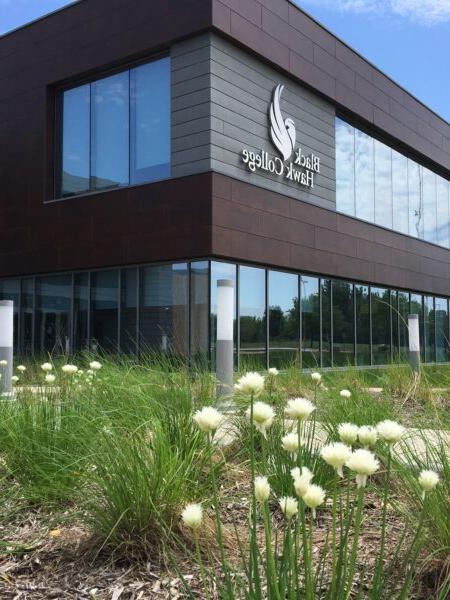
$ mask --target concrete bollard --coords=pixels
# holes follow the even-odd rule
[[[0,371],[1,375],[0,384],[0,389],[3,394],[10,394],[12,390],[12,383],[11,379],[13,371],[13,332],[14,316],[13,301],[9,300],[2,300],[0,303],[0,362]]]
[[[219,399],[231,394],[233,386],[233,338],[234,308],[234,284],[232,280],[222,279],[217,281],[217,328],[216,351],[216,376],[218,381],[217,390],[217,395]]]
[[[410,314],[408,317],[409,349],[410,365],[414,372],[418,373],[420,370],[420,344],[419,321],[419,316],[416,314]]]

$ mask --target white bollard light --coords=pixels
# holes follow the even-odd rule
[[[12,390],[12,384],[11,380],[13,369],[13,332],[14,316],[13,301],[9,300],[2,300],[0,303],[0,359],[1,363],[0,370],[1,377],[0,382],[0,389],[3,394],[10,394]]]
[[[419,372],[420,368],[420,344],[419,321],[419,315],[415,314],[409,314],[408,317],[409,348],[410,363],[412,368],[415,372]]]
[[[230,395],[232,390],[233,382],[233,341],[234,307],[234,284],[232,280],[222,279],[217,281],[217,329],[216,352],[216,376],[218,381],[217,394],[219,398]]]

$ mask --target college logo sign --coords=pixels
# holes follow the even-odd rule
[[[270,156],[268,152],[263,150],[259,153],[246,149],[242,149],[242,159],[244,163],[251,172],[262,171],[275,175],[309,188],[314,188],[314,176],[320,172],[320,158],[313,154],[305,155],[300,147],[296,147],[296,129],[294,121],[290,118],[283,119],[280,106],[280,99],[285,85],[278,84],[274,89],[269,111],[270,133],[271,141],[281,156]]]

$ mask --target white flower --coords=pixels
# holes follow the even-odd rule
[[[41,364],[41,368],[44,372],[48,372],[52,371],[53,367],[54,366],[50,363],[48,362]]]
[[[267,478],[263,476],[259,476],[255,478],[254,490],[255,488],[255,496],[258,502],[263,503],[268,500],[270,493],[270,485]]]
[[[67,374],[74,374],[78,371],[78,367],[75,365],[71,364],[67,364],[62,367],[62,371]]]
[[[314,484],[310,484],[306,492],[303,496],[303,500],[308,507],[312,509],[312,515],[314,519],[316,516],[316,509],[319,505],[323,503],[325,499],[325,492],[323,488],[319,486]]]
[[[311,374],[311,378],[314,383],[319,384],[321,381],[322,377],[320,373],[318,372],[314,372],[312,373]]]
[[[378,433],[376,427],[366,426],[361,426],[358,430],[358,438],[361,444],[366,448],[373,446],[377,441],[378,437]]]
[[[352,452],[351,448],[347,445],[341,442],[337,442],[324,446],[321,450],[321,455],[324,461],[328,464],[332,466],[336,470],[340,477],[343,477],[343,467],[347,461],[350,457]]]
[[[299,444],[298,435],[295,433],[287,433],[281,440],[283,449],[287,452],[291,454],[295,454],[299,448]]]
[[[279,504],[282,511],[286,518],[289,520],[298,513],[298,502],[295,498],[289,497],[283,497],[279,499]]]
[[[276,368],[273,367],[268,369],[268,374],[273,376],[277,376],[279,374],[279,370]]]
[[[288,400],[285,410],[285,413],[289,418],[298,420],[302,420],[307,419],[310,415],[316,408],[310,400],[303,398],[295,398]]]
[[[221,413],[214,408],[209,406],[208,406],[196,411],[193,417],[194,420],[197,424],[201,431],[209,433],[214,431],[218,428],[221,423],[223,418]]]
[[[23,365],[19,365],[16,367],[19,372],[24,372],[26,371],[26,367]]]
[[[435,472],[431,470],[422,470],[419,475],[418,482],[422,489],[422,499],[425,499],[425,494],[435,488],[439,481],[439,475]]]
[[[91,361],[89,364],[89,366],[92,371],[96,371],[101,369],[102,368],[102,364],[100,362],[96,361]]]
[[[272,424],[275,416],[275,413],[272,407],[264,402],[259,401],[254,403],[253,408],[253,423],[258,431],[260,431],[265,437],[266,431]],[[250,418],[251,412],[251,408],[249,407],[246,412],[247,417]]]
[[[264,377],[256,372],[248,372],[240,378],[234,387],[236,391],[246,395],[252,395],[255,397],[259,396],[262,392],[264,388]]]
[[[8,365],[8,361],[3,359],[4,360],[0,360],[0,366],[2,366],[3,367]]]
[[[346,466],[356,473],[356,480],[359,487],[365,487],[368,476],[373,474],[379,469],[379,462],[371,451],[364,449],[354,450],[346,463]]]
[[[351,393],[348,389],[344,389],[340,391],[340,396],[347,399],[351,397]]]
[[[45,380],[47,383],[51,383],[55,382],[56,379],[55,375],[49,373],[45,375]]]
[[[202,522],[203,514],[203,510],[201,505],[193,503],[187,505],[182,512],[182,518],[184,525],[196,531],[200,526]]]
[[[398,442],[402,437],[405,430],[403,426],[394,421],[390,420],[385,420],[377,424],[377,430],[380,437],[389,444],[393,444]]]
[[[302,467],[301,471],[297,468],[291,471],[294,481],[294,487],[298,497],[303,498],[310,485],[313,478],[313,473],[306,467]]]
[[[343,423],[338,426],[338,431],[341,441],[345,443],[350,445],[354,444],[357,440],[358,434],[358,426],[350,423]]]
[[[12,384],[13,383],[17,383],[19,381],[19,377],[14,375],[14,376],[11,377]]]

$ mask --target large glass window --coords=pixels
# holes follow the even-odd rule
[[[369,287],[364,285],[355,285],[355,305],[356,327],[356,361],[358,365],[371,365],[371,343],[370,339],[371,335],[370,326],[370,302]]]
[[[190,349],[192,362],[201,366],[206,366],[208,358],[208,328],[209,316],[208,312],[209,284],[209,263],[205,260],[191,263],[190,291],[191,345]]]
[[[431,362],[435,361],[435,321],[434,302],[434,298],[430,296],[424,296],[423,301],[423,332],[424,358],[425,362]]]
[[[64,197],[96,190],[110,189],[131,184],[142,183],[168,177],[170,173],[170,58],[163,58],[62,92],[60,103],[61,109],[60,130],[60,153],[57,177],[57,195]]]
[[[407,158],[395,150],[392,150],[392,176],[393,198],[393,222],[392,226],[394,230],[407,234],[409,233],[409,209],[408,186],[408,171]]]
[[[449,325],[448,302],[446,298],[435,298],[435,332],[436,354],[436,362],[444,362],[449,360]]]
[[[35,340],[35,349],[37,353],[46,353],[55,355],[70,353],[70,320],[72,289],[72,276],[68,275],[58,276],[37,277],[36,282]]]
[[[14,351],[17,351],[18,347],[18,321],[19,313],[20,291],[20,279],[4,279],[0,281],[0,300],[12,300],[13,302],[14,319],[13,330],[13,337]]]
[[[392,154],[390,148],[377,140],[374,140],[375,172],[375,223],[388,228],[392,228],[393,224],[392,191]]]
[[[331,307],[332,297],[332,281],[327,279],[321,279],[320,282],[321,308],[321,325],[320,329],[321,337],[321,363],[323,367],[328,367],[332,365],[332,311]]]
[[[225,279],[232,281],[234,284],[234,310],[233,314],[236,315],[236,301],[237,293],[236,288],[237,274],[237,267],[233,264],[212,261],[211,264],[211,285],[210,289],[211,305],[211,317],[210,332],[211,338],[210,342],[211,346],[211,352],[212,368],[215,369],[215,354],[217,338],[217,290],[218,280]],[[236,320],[235,318],[233,337],[234,343],[235,361],[237,364],[237,327]]]
[[[333,301],[333,364],[338,366],[353,365],[355,356],[354,319],[353,284],[339,281],[333,281],[333,291],[332,295]]]
[[[436,174],[425,168],[423,168],[423,209],[424,239],[429,242],[436,242],[437,238],[437,207],[436,184]]]
[[[422,360],[424,360],[424,331],[423,308],[423,297],[418,294],[410,294],[410,314],[417,314],[419,317],[420,346],[421,348]]]
[[[26,355],[32,354],[33,348],[33,336],[34,314],[34,279],[32,278],[22,279],[21,294],[21,303],[20,307],[21,311],[20,318],[20,352]]]
[[[390,291],[385,289],[377,288],[371,288],[372,329],[372,358],[373,364],[391,364],[391,318]]]
[[[340,119],[336,119],[336,162],[340,167],[336,174],[336,193],[338,210],[354,217],[355,213],[355,132],[353,127]]]
[[[117,352],[118,330],[118,270],[112,270],[110,271],[100,271],[91,274],[92,287],[91,292],[91,343],[93,351],[100,350],[108,352]]]
[[[140,348],[142,352],[155,352],[165,354],[170,354],[177,357],[186,357],[188,353],[188,288],[189,282],[188,267],[186,263],[151,266],[141,269],[140,297]]]
[[[422,167],[408,158],[408,185],[409,207],[409,231],[410,235],[422,239],[424,235],[423,206],[423,176]]]
[[[121,270],[121,294],[120,317],[120,348],[122,352],[129,354],[133,354],[137,352],[137,308],[138,286],[138,268],[129,268]]]
[[[297,275],[273,271],[269,271],[269,287],[268,291],[269,313],[269,366],[283,368],[295,364],[299,364],[299,344],[300,322],[298,290],[299,280]]]
[[[375,200],[374,179],[374,139],[357,129],[355,131],[355,190],[356,216],[361,219],[372,222],[374,221],[374,204]],[[336,166],[340,169],[339,165]]]
[[[89,305],[89,273],[79,273],[74,275],[74,289],[73,312],[73,348],[75,352],[87,349],[89,345],[88,339]]]
[[[398,348],[399,360],[402,362],[406,362],[409,357],[409,344],[408,321],[408,317],[410,310],[410,304],[409,293],[398,291],[397,296],[398,301],[397,303],[398,311],[397,315],[398,325],[398,342],[399,346]]]
[[[266,285],[265,280],[266,274],[264,269],[242,266],[239,269],[239,310],[240,320],[239,324],[240,330],[240,366],[242,370],[246,370],[266,368],[267,364],[266,349]]]
[[[450,225],[449,194],[450,187],[448,182],[441,177],[437,176],[436,178],[437,188],[437,237],[436,242],[440,245],[448,248],[450,245],[449,229]]]
[[[319,288],[319,279],[313,277],[301,276],[301,326],[302,340],[301,344],[302,356],[302,366],[305,368],[320,366],[320,311]]]

